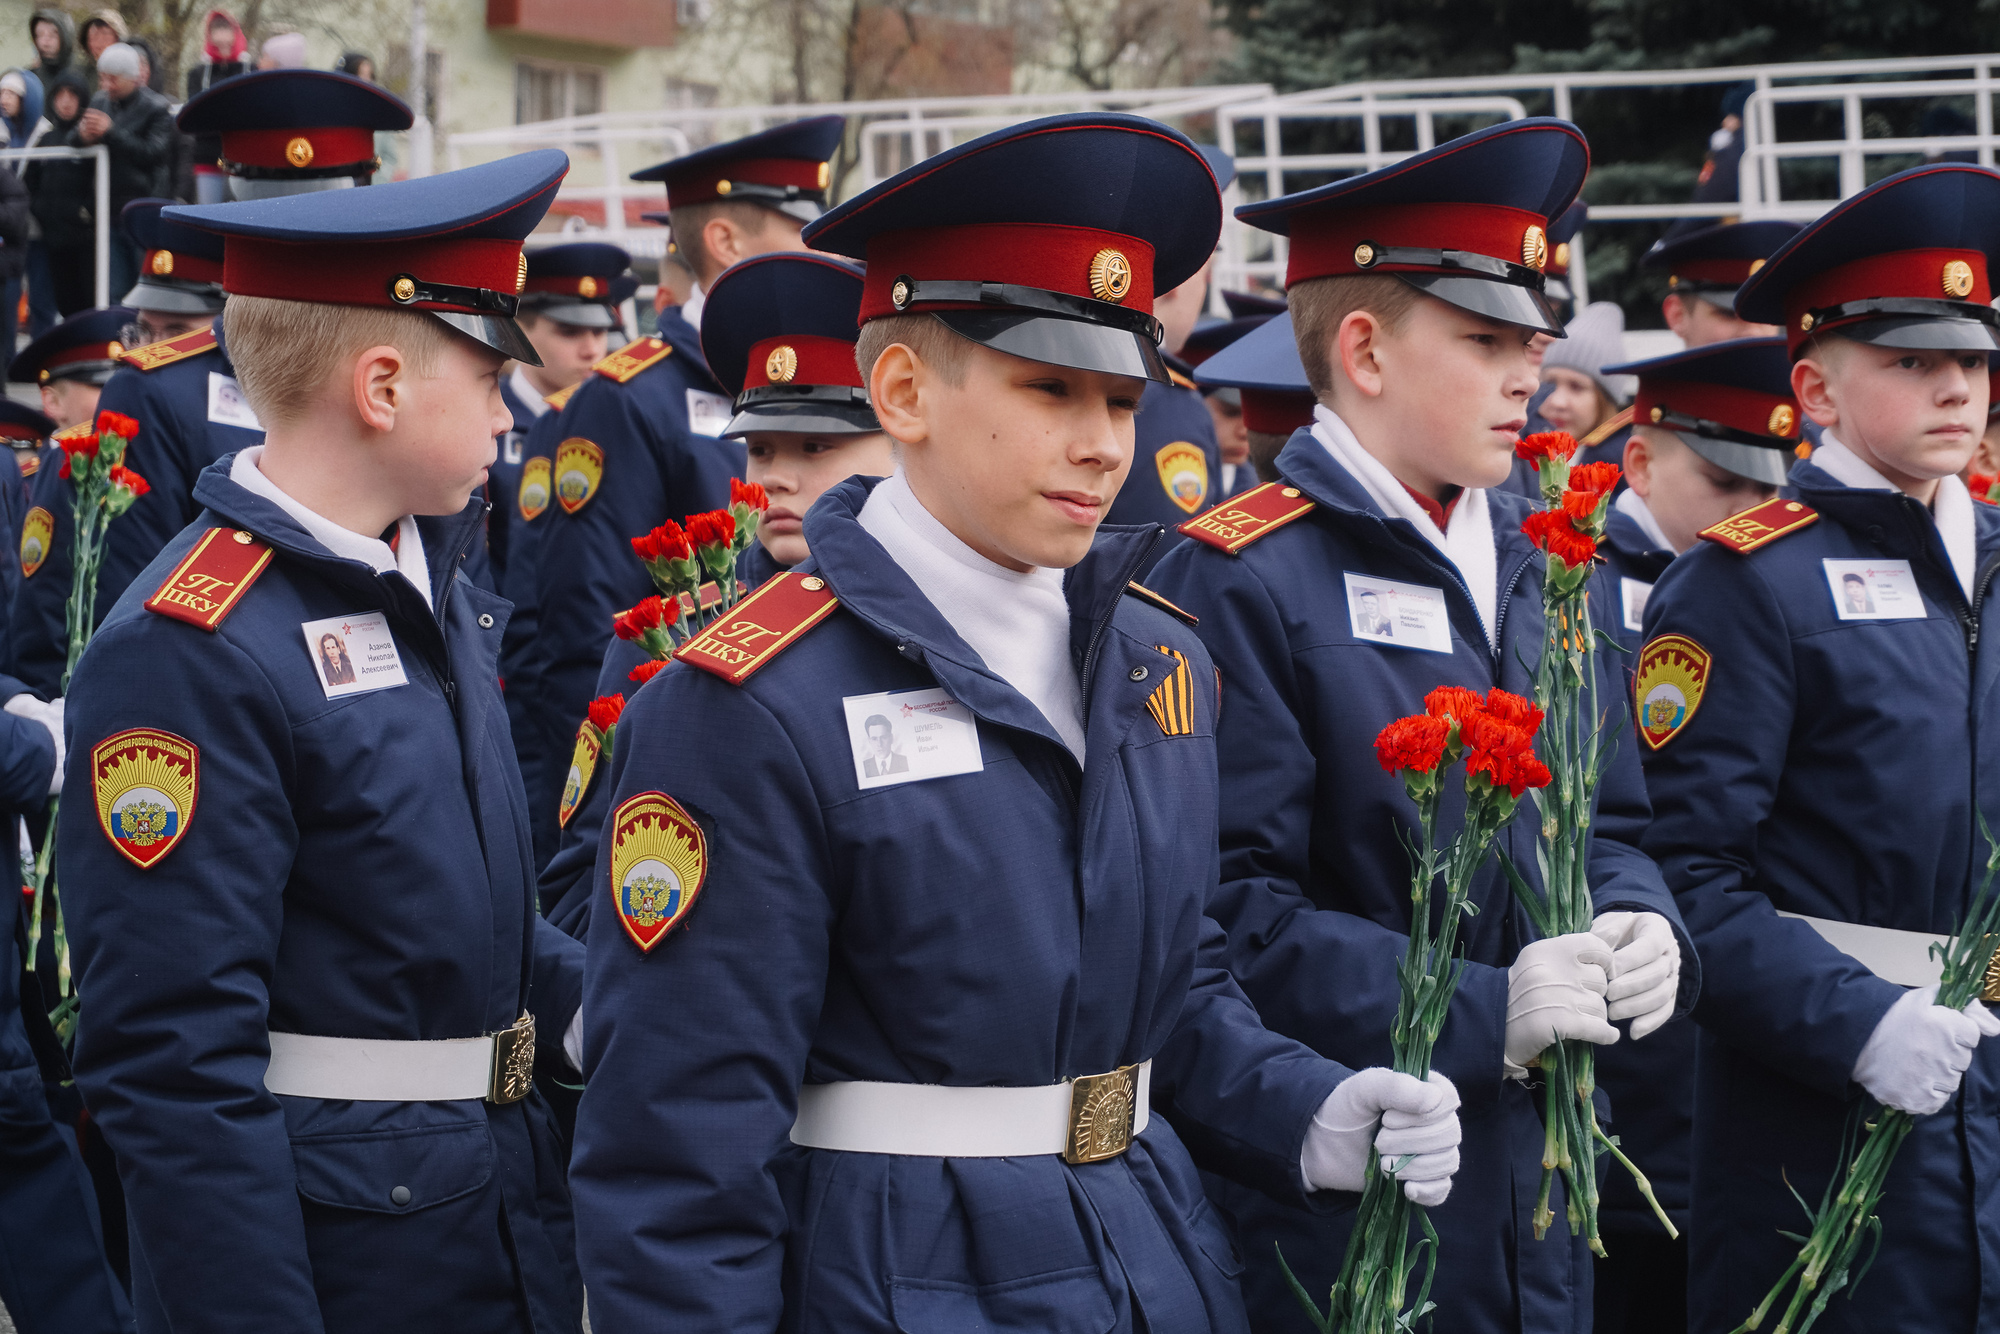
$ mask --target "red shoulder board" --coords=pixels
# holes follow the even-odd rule
[[[150,611],[184,621],[213,633],[272,560],[272,549],[245,531],[221,527],[209,529],[144,606]]]
[[[593,367],[596,373],[623,384],[646,369],[668,357],[672,351],[671,346],[657,337],[648,337],[634,342],[610,354]]]
[[[1633,408],[1627,407],[1601,423],[1579,442],[1579,448],[1587,448],[1600,444],[1618,431],[1630,426],[1633,422]]]
[[[785,648],[832,613],[839,603],[820,576],[788,572],[775,576],[721,616],[675,652],[674,658],[715,674],[731,684],[739,685]]]
[[[1818,520],[1817,512],[1800,501],[1774,498],[1701,531],[1698,536],[1741,554],[1747,554],[1791,533],[1809,526]]]
[[[41,463],[39,455],[32,453],[17,455],[17,461],[20,472],[24,478],[31,478],[38,473]]]
[[[1232,554],[1272,531],[1308,513],[1315,508],[1315,503],[1304,497],[1298,489],[1280,482],[1263,484],[1228,500],[1178,526],[1180,533]]]
[[[1143,586],[1136,581],[1132,581],[1127,584],[1126,592],[1179,619],[1190,626],[1198,625],[1198,618],[1159,594]]]
[[[546,396],[544,400],[548,407],[559,412],[564,408],[578,386],[573,384]]]
[[[216,347],[217,339],[214,330],[210,327],[175,338],[148,344],[125,352],[119,359],[144,373],[206,352]]]

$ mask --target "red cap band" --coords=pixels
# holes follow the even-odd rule
[[[781,335],[757,341],[749,350],[743,389],[747,390],[771,384],[864,386],[856,358],[856,343],[849,341],[819,336]]]
[[[286,242],[234,235],[226,237],[223,284],[227,293],[333,304],[391,307],[404,306],[391,296],[392,283],[404,275],[426,282],[517,293],[523,244],[516,240],[447,238],[348,243]],[[440,303],[416,302],[404,308],[466,310],[471,308]]]
[[[1540,270],[1547,260],[1546,218],[1535,213],[1496,205],[1454,203],[1401,205],[1351,209],[1328,208],[1301,214],[1291,222],[1287,276],[1287,285],[1320,277],[1396,271],[1463,272],[1432,267],[1379,263],[1365,268],[1356,256],[1362,245],[1469,251]]]
[[[1129,235],[1071,226],[1031,224],[980,224],[882,233],[868,240],[867,272],[858,323],[898,313],[891,295],[897,279],[1004,283],[1106,301],[1150,314],[1153,309],[1153,249],[1149,243]],[[921,309],[978,308],[976,303],[926,303]]]
[[[1746,433],[1790,441],[1798,436],[1801,415],[1795,398],[1699,381],[1655,380],[1642,377],[1634,404],[1633,421],[1642,425],[1657,424],[1664,429],[1676,429],[1660,419],[1668,415],[1711,421]]]
[[[803,192],[819,192],[827,187],[829,168],[825,161],[810,159],[766,158],[735,160],[714,164],[691,174],[669,178],[667,182],[668,206],[672,209],[692,204],[730,199],[738,184],[753,184],[779,188],[794,187]]]
[[[115,340],[102,343],[91,343],[68,349],[51,355],[44,360],[42,368],[46,371],[81,362],[99,362],[115,360],[125,352],[124,346]]]
[[[313,128],[237,130],[221,133],[222,156],[226,161],[245,166],[273,169],[294,169],[327,168],[372,160],[376,156],[373,131],[352,127],[319,127]]]
[[[223,279],[223,266],[220,262],[188,254],[161,249],[147,251],[142,266],[143,276],[174,279],[185,282],[221,283]]]
[[[1986,305],[1991,301],[1986,256],[1982,251],[1935,248],[1902,251],[1867,256],[1813,275],[1785,292],[1786,334],[1794,355],[1807,336],[1822,329],[1880,316],[1865,314],[1840,320],[1816,321],[1805,328],[1808,312],[1851,302],[1882,298],[1920,298]]]
[[[26,424],[8,421],[0,421],[0,439],[26,441],[35,441],[41,438],[39,434],[33,427]]]
[[[1248,430],[1288,436],[1297,430],[1312,425],[1317,399],[1311,392],[1244,388],[1240,390],[1243,420]]]

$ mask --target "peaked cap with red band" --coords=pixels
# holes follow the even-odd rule
[[[1605,374],[1633,375],[1640,381],[1633,409],[1633,422],[1671,431],[1705,460],[1736,475],[1774,486],[1785,484],[1803,419],[1790,382],[1791,363],[1782,337],[1735,339],[1689,349],[1666,356],[1605,368]]]
[[[1192,142],[1159,122],[1124,113],[1083,113],[1043,118],[995,131],[927,159],[845,202],[806,228],[803,238],[811,247],[867,261],[867,278],[859,316],[862,322],[906,312],[929,313],[967,339],[1028,360],[1171,383],[1158,349],[1161,327],[1152,314],[1153,299],[1193,277],[1213,253],[1221,222],[1220,192],[1208,162]]]
[[[213,314],[223,309],[223,246],[220,237],[186,225],[161,219],[161,209],[175,205],[175,199],[136,199],[122,209],[121,222],[143,251],[137,284],[121,299],[126,307],[175,314]]]
[[[1196,384],[1205,392],[1234,389],[1240,392],[1246,426],[1253,430],[1282,435],[1311,425],[1315,400],[1297,345],[1289,311],[1270,318],[1203,361],[1195,373]]]
[[[881,430],[856,361],[857,317],[865,281],[860,266],[819,255],[780,251],[743,260],[723,272],[707,295],[700,329],[703,354],[718,382],[735,395],[734,416],[721,435],[733,439],[757,430],[823,434],[853,434]]]
[[[1370,173],[1238,208],[1235,216],[1255,227],[1289,238],[1287,286],[1320,277],[1390,273],[1434,297],[1492,319],[1561,337],[1563,325],[1544,290],[1550,223],[1575,201],[1589,169],[1589,152],[1581,132],[1571,123],[1548,117],[1511,121],[1459,138]]]
[[[45,384],[62,379],[103,386],[118,367],[118,358],[127,350],[122,341],[124,329],[136,318],[137,311],[121,306],[81,311],[69,317],[19,351],[9,366],[7,379],[14,383]]]
[[[1841,202],[1788,240],[1740,289],[1734,310],[1740,319],[1782,326],[1795,359],[1809,336],[1830,331],[1856,341],[1889,348],[1988,351],[2000,348],[2000,314],[1992,309],[1988,267],[2000,245],[2000,173],[1972,165],[1940,163],[1899,172]]]
[[[824,211],[829,183],[829,163],[843,139],[846,122],[843,116],[829,115],[800,120],[675,158],[631,174],[631,180],[664,182],[669,209],[722,200],[758,203],[808,222]],[[648,218],[665,222],[665,215],[647,214]]]
[[[1588,205],[1579,199],[1551,221],[1547,229],[1548,256],[1544,266],[1545,292],[1552,300],[1574,301],[1574,293],[1568,280],[1575,240],[1588,216]]]
[[[1641,268],[1667,271],[1670,291],[1698,296],[1726,311],[1732,311],[1737,291],[1750,276],[1764,267],[1771,255],[1799,231],[1798,224],[1780,219],[1673,228],[1641,258]]]
[[[0,397],[0,440],[17,443],[38,441],[53,435],[58,428],[54,420],[37,410],[8,398]]]
[[[504,355],[539,367],[534,348],[514,320],[527,269],[521,242],[542,219],[569,165],[560,150],[540,150],[457,171],[360,189],[164,209],[160,217],[218,234],[224,238],[224,288],[230,293],[328,304],[391,307],[423,311]]]
[[[405,131],[413,125],[413,113],[402,100],[371,82],[329,71],[287,68],[244,73],[215,84],[188,100],[175,121],[182,133],[220,136],[222,157],[218,165],[230,175],[251,180],[307,181],[372,175],[379,166],[373,138],[377,131]]]
[[[527,252],[526,278],[521,297],[521,306],[548,319],[578,327],[609,329],[620,323],[614,307],[632,294],[637,284],[626,277],[632,258],[624,248],[601,242],[574,242],[536,248]]]

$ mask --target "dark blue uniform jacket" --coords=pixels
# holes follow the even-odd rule
[[[1407,840],[1415,838],[1416,814],[1399,778],[1378,769],[1372,741],[1387,722],[1423,710],[1423,695],[1441,683],[1530,694],[1544,635],[1539,554],[1519,529],[1529,503],[1497,490],[1487,492],[1497,554],[1499,652],[1493,651],[1457,569],[1405,520],[1382,517],[1361,485],[1304,429],[1280,453],[1277,470],[1319,508],[1230,555],[1190,539],[1156,568],[1152,586],[1192,613],[1223,678],[1221,879],[1210,910],[1228,934],[1230,968],[1269,1025],[1350,1066],[1387,1065],[1410,908]],[[1536,931],[1492,861],[1474,882],[1478,913],[1461,928],[1467,965],[1435,1054],[1435,1063],[1462,1095],[1463,1159],[1448,1202],[1430,1213],[1443,1242],[1434,1297],[1441,1327],[1455,1331],[1588,1330],[1591,1312],[1588,1253],[1555,1230],[1537,1243],[1528,1227],[1541,1177],[1542,1125],[1528,1087],[1502,1076],[1509,965]],[[1349,1217],[1316,1216],[1219,1184],[1220,1197],[1239,1216],[1252,1266],[1245,1293],[1259,1328],[1289,1329],[1299,1313],[1271,1257],[1276,1241],[1311,1293],[1329,1290],[1345,1246]],[[1656,869],[1636,848],[1649,812],[1632,746],[1619,746],[1601,788],[1590,870],[1598,910],[1628,909],[1678,917]],[[1450,611],[1451,655],[1361,642],[1352,634],[1344,571],[1442,589]],[[1537,879],[1535,805],[1527,799],[1500,840],[1524,875]],[[1691,1004],[1700,974],[1686,950],[1680,1004]],[[1615,667],[1604,663],[1604,702],[1615,711],[1622,698]],[[1439,827],[1457,829],[1455,801]]]
[[[554,499],[536,524],[535,576],[536,634],[527,651],[531,697],[526,706],[545,736],[540,788],[531,798],[552,810],[560,795],[559,763],[589,703],[616,614],[653,592],[650,578],[629,543],[666,520],[727,506],[729,478],[744,473],[744,446],[694,434],[688,428],[687,390],[716,391],[683,324],[669,321],[671,354],[622,384],[602,375],[587,376],[562,411],[557,442],[578,436],[595,444],[603,453],[602,479],[573,515]]]
[[[507,710],[526,791],[534,797],[544,792],[543,769],[548,739],[534,711],[539,702],[538,681],[532,651],[539,622],[536,585],[540,536],[549,525],[546,510],[529,519],[519,511],[518,485],[508,518],[507,557],[501,592],[514,605],[500,652]],[[534,421],[523,443],[523,467],[532,458],[552,459],[561,437],[561,411],[553,408]],[[554,849],[557,827],[552,813],[531,806],[531,831],[537,866],[544,864]]]
[[[525,459],[526,438],[538,417],[532,407],[517,395],[511,372],[501,383],[503,399],[513,418],[513,427],[498,438],[495,463],[489,468],[486,495],[491,507],[487,520],[487,553],[496,587],[504,593],[512,532],[518,525],[518,490]]]
[[[1968,603],[1926,509],[1902,493],[1847,488],[1808,461],[1793,466],[1790,484],[1820,520],[1745,556],[1704,542],[1672,564],[1648,603],[1647,635],[1684,634],[1713,656],[1704,693],[1682,730],[1644,758],[1656,813],[1645,844],[1667,875],[1704,962],[1694,1135],[1691,1317],[1697,1329],[1732,1327],[1748,1314],[1797,1251],[1776,1229],[1798,1231],[1803,1217],[1786,1183],[1815,1204],[1837,1163],[1847,1113],[1864,1095],[1849,1077],[1862,1046],[1903,989],[1878,978],[1783,912],[1939,935],[1951,931],[1987,858],[1978,816],[2000,829],[2000,752],[1986,728],[2000,718],[2000,647],[1981,628],[1982,601],[2000,564],[2000,511],[1976,503],[1978,574]],[[1852,1298],[1837,1296],[1816,1329],[1835,1331],[2000,1329],[2000,1045],[1981,1045],[1960,1092],[1941,1113],[1920,1119],[1896,1160],[1879,1213],[1885,1230],[1880,1255]],[[1908,560],[1923,597],[1923,619],[1840,621],[1823,560]]]
[[[738,687],[678,663],[638,691],[618,728],[612,802],[660,789],[685,805],[711,832],[707,882],[685,924],[643,955],[602,905],[592,914],[584,1007],[586,1086],[572,1171],[593,1323],[606,1334],[642,1329],[1033,1330],[1043,1334],[1244,1330],[1235,1255],[1187,1152],[1302,1200],[1299,1154],[1311,1115],[1347,1071],[1265,1031],[1220,963],[1220,935],[1201,907],[1215,876],[1214,668],[1187,626],[1124,591],[1158,530],[1108,530],[1066,580],[1087,722],[1088,764],[1081,768],[1037,709],[988,670],[854,518],[874,481],[853,478],[824,495],[806,518],[812,565],[841,598],[840,608]],[[1008,1159],[928,1158],[799,1149],[788,1142],[800,1084],[849,1079],[971,1086],[1038,1086],[1151,1058],[1155,1098],[1176,1105],[1180,1137],[1160,1114],[1123,1156],[1074,1168],[1055,1155]],[[858,792],[842,697],[940,686],[976,716],[984,771]],[[1191,734],[1166,736],[1144,705],[1175,665],[1161,644],[1187,655],[1194,709]],[[592,879],[609,896],[607,844]]]
[[[216,347],[148,371],[125,365],[114,373],[99,399],[99,410],[122,413],[139,423],[139,431],[128,447],[125,464],[148,482],[151,491],[109,525],[99,576],[97,610],[100,622],[131,582],[202,510],[193,493],[198,475],[218,458],[262,441],[262,431],[210,418],[210,378],[235,379],[218,327]],[[13,647],[17,674],[39,693],[57,695],[67,653],[66,602],[70,592],[74,489],[55,467],[44,467],[32,480],[32,503],[49,511],[55,524],[49,552],[41,566],[24,582],[13,613]]]
[[[1184,539],[1175,531],[1177,525],[1222,499],[1221,459],[1210,414],[1199,392],[1181,375],[1172,384],[1148,383],[1135,418],[1134,463],[1107,513],[1105,522],[1112,525],[1158,524],[1167,529],[1167,536],[1141,565],[1138,576],[1142,581],[1164,553]],[[1200,454],[1199,468],[1194,467],[1190,446]]]
[[[536,914],[523,801],[495,680],[505,603],[453,574],[479,532],[481,501],[452,518],[420,520],[437,602],[435,615],[403,577],[328,553],[277,507],[228,481],[226,458],[196,483],[201,520],[165,548],[114,610],[81,663],[67,718],[72,745],[58,853],[85,1007],[74,1060],[79,1087],[119,1158],[133,1224],[135,1297],[142,1331],[577,1330],[581,1306],[557,1144],[542,1101],[397,1103],[276,1097],[264,1089],[268,1029],[352,1038],[439,1039],[492,1033],[532,1010],[544,1048],[556,1046],[581,996],[581,950]],[[149,869],[137,869],[111,845],[92,803],[91,749],[105,737],[134,726],[166,730],[200,748],[199,787],[182,842]],[[275,549],[273,562],[213,634],[141,606],[211,524],[248,530]],[[301,623],[375,609],[387,614],[409,684],[327,701],[308,657]]]

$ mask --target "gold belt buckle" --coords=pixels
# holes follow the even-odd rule
[[[1073,1082],[1067,1139],[1062,1158],[1070,1164],[1084,1164],[1106,1160],[1124,1154],[1131,1142],[1135,1118],[1139,1065],[1131,1065],[1103,1074],[1077,1077]]]
[[[535,1021],[531,1013],[525,1011],[511,1028],[493,1033],[494,1051],[491,1081],[487,1100],[495,1104],[509,1104],[524,1099],[531,1090],[535,1051]]]

